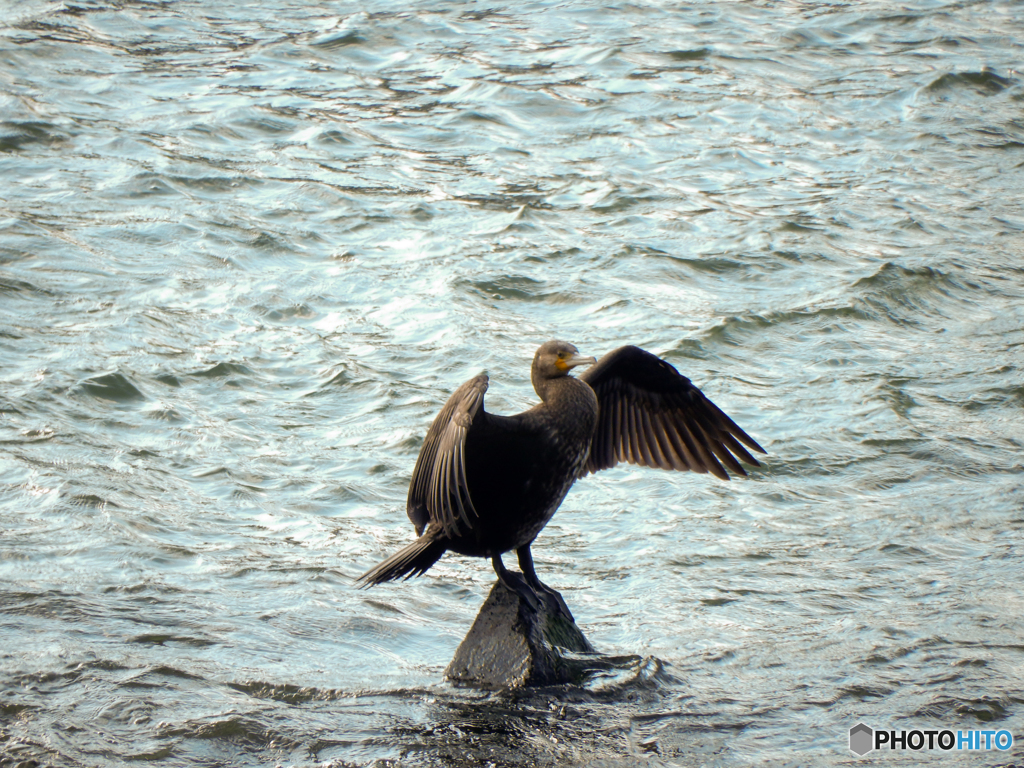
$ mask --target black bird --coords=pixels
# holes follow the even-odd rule
[[[762,454],[766,452],[671,364],[635,346],[623,346],[600,359],[580,356],[574,345],[551,340],[537,350],[531,369],[532,384],[542,403],[513,417],[487,413],[482,405],[489,378],[481,374],[456,389],[429,428],[414,469],[406,509],[419,538],[358,578],[366,586],[423,574],[448,550],[465,555],[490,558],[499,581],[532,603],[538,592],[557,595],[538,580],[529,548],[579,477],[626,462],[656,468],[709,472],[726,481],[730,472],[747,475],[736,458],[756,467],[760,465],[740,443]],[[525,581],[505,568],[500,555],[515,549]],[[593,365],[576,379],[568,373],[578,365]]]

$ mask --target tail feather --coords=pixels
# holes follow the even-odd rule
[[[399,579],[407,579],[423,574],[437,562],[447,549],[447,543],[444,539],[439,540],[429,533],[420,537],[410,544],[358,578],[357,582],[364,588]]]

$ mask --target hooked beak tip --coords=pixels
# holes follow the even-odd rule
[[[581,365],[592,365],[597,362],[596,358],[592,356],[586,356],[576,355],[566,361],[566,367],[569,368],[575,367]]]

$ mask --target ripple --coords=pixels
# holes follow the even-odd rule
[[[132,403],[145,400],[146,396],[142,392],[129,378],[119,372],[115,372],[110,374],[89,378],[80,385],[81,390],[96,399],[124,403]]]
[[[961,89],[968,89],[981,95],[989,96],[997,94],[1017,83],[1014,79],[1004,77],[990,70],[985,70],[976,72],[968,72],[946,73],[930,83],[926,89],[932,92],[940,92]]]

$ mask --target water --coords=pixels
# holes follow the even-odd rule
[[[1021,5],[995,2],[635,4],[235,3],[7,2],[0,27],[0,756],[54,766],[175,765],[833,765],[851,760],[845,734],[860,719],[877,728],[1005,728],[1024,740],[1022,534],[1024,144]],[[493,377],[487,408],[509,414],[532,403],[528,372],[534,347],[554,336],[596,356],[629,342],[666,356],[770,451],[762,469],[739,481],[620,467],[579,483],[533,549],[542,578],[560,589],[609,668],[581,688],[494,695],[452,688],[442,674],[494,579],[486,562],[448,556],[422,579],[358,592],[351,580],[412,538],[403,498],[424,430],[454,387],[484,369]],[[891,764],[998,765],[1020,759],[1013,752],[884,755]]]

